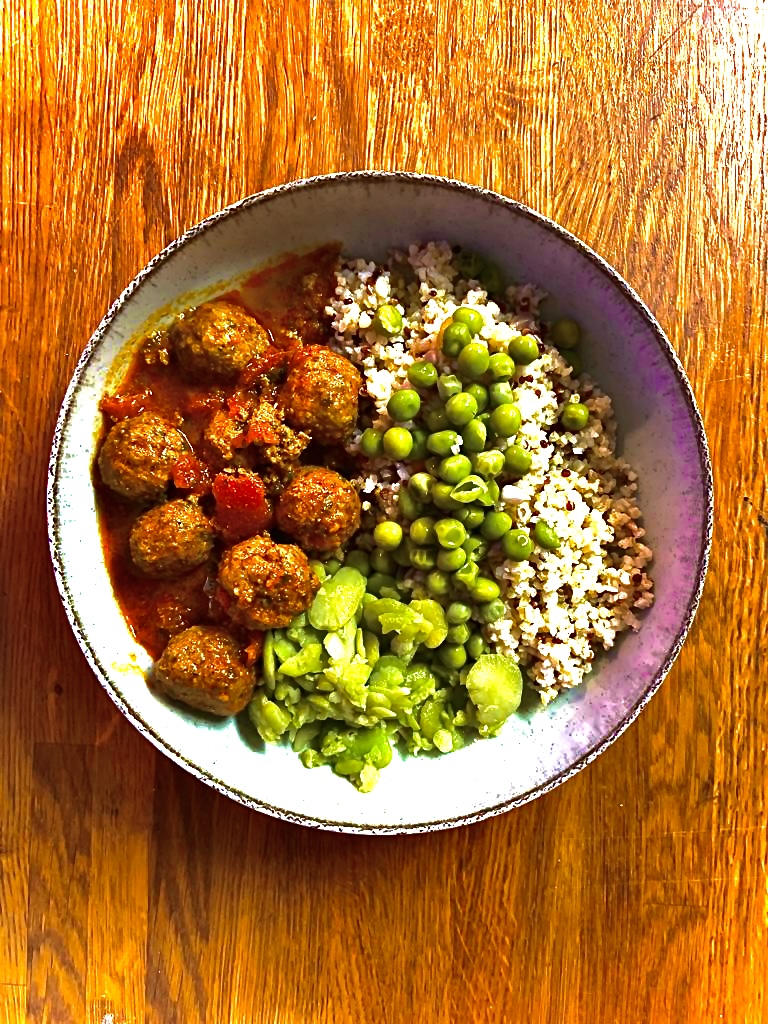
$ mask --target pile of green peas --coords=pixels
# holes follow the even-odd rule
[[[363,432],[359,446],[365,456],[421,464],[398,493],[398,519],[378,523],[373,532],[373,552],[352,552],[356,568],[366,569],[371,593],[397,593],[397,567],[412,567],[423,571],[426,592],[444,606],[449,627],[448,638],[434,653],[445,668],[460,669],[470,658],[477,659],[487,648],[479,626],[501,619],[505,612],[498,582],[482,570],[491,544],[498,544],[505,558],[517,561],[529,560],[535,549],[556,550],[561,543],[553,527],[539,519],[530,531],[513,527],[512,517],[500,507],[500,484],[526,476],[532,467],[531,451],[515,440],[523,420],[514,399],[513,380],[541,354],[535,336],[513,338],[506,352],[491,353],[480,334],[485,323],[480,312],[466,305],[458,308],[442,331],[442,349],[454,373],[442,372],[431,361],[417,360],[408,369],[408,386],[393,393],[386,409],[394,425],[383,431],[369,428]],[[566,350],[578,343],[578,323],[562,320],[552,325],[553,342]],[[586,425],[590,411],[579,402],[566,405],[561,420],[565,429],[580,430]]]

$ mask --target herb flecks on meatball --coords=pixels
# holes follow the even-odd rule
[[[359,391],[361,384],[360,374],[348,359],[323,346],[310,345],[293,355],[286,378],[279,392],[279,400],[285,411],[286,422],[296,430],[306,432],[315,440],[324,445],[342,443],[350,437],[357,421]]]
[[[218,576],[222,603],[232,620],[248,629],[266,629],[286,627],[291,620],[309,606],[319,586],[319,580],[311,568],[304,552],[296,545],[274,543],[267,534],[262,534],[241,542],[226,550],[221,558]]]
[[[162,497],[171,479],[173,467],[190,449],[185,436],[168,421],[152,413],[143,413],[137,416],[121,420],[110,429],[99,454],[98,464],[102,480],[112,490],[126,498],[137,501],[155,501]]]
[[[180,317],[171,329],[170,336],[178,362],[185,374],[196,380],[234,381],[250,361],[265,354],[270,348],[269,335],[257,320],[240,307],[225,300],[215,300],[201,305]]]
[[[156,666],[154,678],[158,688],[171,697],[198,709],[221,716],[234,715],[243,709],[251,698],[256,680],[254,671],[244,664],[241,648],[226,630],[208,626],[193,626],[171,638]]]
[[[211,524],[197,503],[183,499],[177,499],[151,509],[137,518],[130,532],[130,550],[133,563],[145,575],[157,578],[174,577],[190,571],[205,562],[212,550],[215,534]]]
[[[351,483],[332,470],[322,467],[311,466],[300,469],[282,493],[276,511],[277,523],[281,530],[293,538],[303,547],[317,551],[332,551],[348,540],[359,528],[361,507],[357,491]]]

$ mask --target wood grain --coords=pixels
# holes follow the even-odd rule
[[[768,1019],[768,904],[765,770],[768,729],[765,695],[768,519],[768,338],[766,331],[768,132],[768,14],[760,0],[638,0],[637,4],[469,0],[287,0],[282,3],[6,0],[0,9],[0,677],[0,1021],[184,1024],[386,1021],[759,1022]],[[158,249],[197,219],[246,193],[299,176],[362,167],[426,170],[492,186],[554,217],[604,254],[649,301],[685,364],[702,408],[716,468],[716,539],[709,581],[693,633],[662,691],[625,736],[569,784],[515,813],[450,834],[382,839],[318,835],[247,812],[196,783],[147,745],[102,694],[80,654],[59,605],[48,562],[43,509],[47,451],[59,402],[82,346],[114,296]]]

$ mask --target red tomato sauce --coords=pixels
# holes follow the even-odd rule
[[[169,358],[165,333],[150,334],[140,345],[123,379],[102,401],[105,435],[114,421],[152,411],[176,424],[188,438],[193,452],[175,464],[169,497],[199,494],[205,507],[213,508],[212,488],[218,471],[208,461],[201,442],[209,419],[216,410],[231,408],[257,377],[279,367],[284,351],[302,344],[323,344],[329,340],[330,330],[325,309],[335,287],[334,269],[340,248],[335,243],[302,255],[291,255],[276,265],[251,275],[236,291],[219,296],[244,306],[269,332],[275,349],[260,365],[247,367],[236,387],[190,382],[182,376],[173,357]],[[220,605],[212,597],[217,554],[207,563],[178,578],[162,580],[146,578],[134,567],[129,550],[130,529],[143,508],[114,494],[100,481],[98,468],[94,466],[94,486],[96,491],[103,549],[114,592],[124,616],[137,640],[155,660],[161,655],[170,635],[192,625],[223,622],[225,616]],[[268,520],[268,508],[263,515],[251,505],[246,513],[237,507],[237,489],[219,484],[222,504],[227,519],[220,524],[224,537],[256,525],[263,529]],[[241,638],[257,657],[261,639],[249,633]],[[250,502],[259,496],[248,494]],[[155,360],[148,363],[146,352]]]

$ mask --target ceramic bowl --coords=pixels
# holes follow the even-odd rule
[[[75,635],[95,674],[122,712],[158,748],[207,784],[253,808],[295,822],[342,831],[384,833],[413,832],[457,826],[507,811],[552,789],[589,763],[635,719],[666,676],[691,624],[706,574],[712,519],[711,469],[701,420],[686,376],[659,324],[628,284],[601,258],[564,229],[522,205],[488,191],[444,179],[397,173],[360,172],[302,180],[249,197],[195,225],[149,263],[113,304],[86,347],[64,399],[51,454],[48,502],[50,542],[57,583]],[[100,422],[98,399],[132,342],[161,310],[166,315],[216,293],[283,254],[336,240],[346,253],[381,259],[392,246],[443,238],[490,255],[514,280],[533,282],[550,294],[546,315],[570,314],[584,326],[590,371],[614,401],[619,420],[620,448],[639,474],[639,499],[655,560],[652,567],[657,597],[639,632],[623,636],[583,685],[544,708],[535,707],[511,719],[497,739],[475,742],[448,757],[395,758],[373,793],[362,795],[328,769],[305,770],[287,746],[259,747],[241,722],[212,723],[158,698],[144,682],[150,659],[133,638],[114,599],[101,551],[91,469]]]

